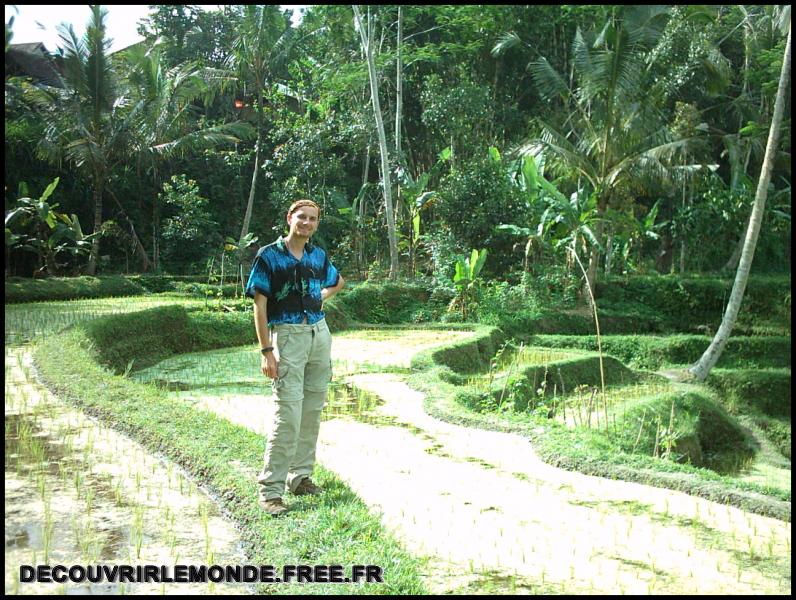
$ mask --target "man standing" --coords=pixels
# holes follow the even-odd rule
[[[264,375],[273,379],[277,410],[266,445],[263,469],[257,480],[261,484],[260,503],[265,511],[274,516],[280,515],[288,510],[282,499],[286,486],[295,495],[318,495],[322,490],[311,481],[321,416],[331,375],[331,336],[322,312],[322,303],[343,288],[344,281],[323,250],[308,242],[319,226],[320,208],[310,200],[299,200],[291,205],[287,213],[289,235],[259,249],[246,287],[246,295],[254,299],[254,322],[262,353],[261,368]]]

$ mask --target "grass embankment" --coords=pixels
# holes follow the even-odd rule
[[[640,369],[655,370],[667,366],[690,365],[698,360],[711,341],[710,336],[688,335],[656,336],[643,335],[604,335],[601,339],[603,352],[616,357],[630,367]],[[750,337],[742,336],[735,336],[730,338],[717,365],[720,368],[779,368],[790,367],[791,353],[789,336]],[[596,336],[592,335],[535,335],[529,337],[529,343],[552,348],[573,348],[593,351],[597,350]]]
[[[714,368],[705,383],[721,401],[721,405],[732,415],[742,417],[760,430],[784,457],[791,459],[791,371],[791,342],[789,336],[768,336],[752,337],[738,336],[730,339],[718,363],[718,368]],[[707,336],[678,335],[665,337],[653,336],[602,336],[602,346],[605,351],[614,355],[635,368],[648,369],[674,368],[683,369],[696,362],[711,340]],[[532,342],[549,348],[596,350],[596,338],[592,336],[561,336],[537,335],[530,338]]]
[[[594,354],[550,362],[547,366],[527,366],[514,377],[514,384],[526,388],[513,396],[511,402],[496,402],[497,393],[505,394],[505,381],[487,390],[467,384],[477,372],[489,379],[491,358],[495,356],[503,337],[497,328],[478,327],[476,338],[421,353],[412,364],[417,371],[409,383],[426,394],[425,409],[435,417],[462,425],[515,432],[530,438],[541,458],[550,464],[588,474],[633,481],[682,491],[765,515],[790,521],[790,492],[773,487],[744,482],[724,473],[733,472],[751,460],[756,450],[751,436],[720,404],[708,387],[671,384],[671,390],[655,395],[623,394],[621,387],[612,394],[616,402],[603,402],[599,392],[592,395],[594,403],[590,408],[583,405],[577,393],[562,398],[550,393],[555,379],[592,383],[592,388],[599,387],[599,361]],[[607,383],[630,380],[627,369],[617,360],[604,356]],[[660,385],[653,374],[637,373],[635,385]],[[564,410],[570,410],[570,419],[562,418]],[[596,420],[601,413],[605,415],[599,425]],[[728,350],[728,360],[733,360],[733,352]],[[577,409],[580,419],[572,416]],[[537,377],[529,383],[528,376]]]
[[[31,302],[23,304],[5,305],[5,340],[7,345],[31,340],[40,337],[54,334],[74,324],[95,319],[99,317],[114,314],[123,314],[166,305],[203,306],[204,301],[171,294],[159,294],[146,296],[98,298],[63,301]]]
[[[102,275],[104,276],[55,277],[43,279],[34,279],[14,277],[5,280],[5,304],[14,304],[47,301],[59,301],[98,298],[123,297],[164,293],[177,293],[200,299],[221,297],[226,298],[242,297],[243,291],[238,283],[227,277],[223,284],[215,274],[209,281],[207,275],[189,276],[151,275]]]
[[[534,439],[539,454],[549,462],[569,469],[678,489],[781,518],[790,519],[790,491],[746,483],[701,467],[709,467],[727,473],[747,463],[757,450],[749,434],[734,418],[740,414],[771,439],[782,454],[790,455],[790,417],[770,410],[771,401],[778,407],[782,391],[787,389],[786,404],[789,408],[790,369],[790,337],[732,338],[719,365],[732,370],[717,370],[706,387],[676,386],[663,390],[653,376],[628,370],[621,362],[637,368],[653,369],[695,361],[710,341],[708,336],[603,336],[604,351],[620,359],[603,359],[608,394],[604,398],[592,391],[600,385],[599,362],[591,352],[597,347],[594,336],[531,335],[564,330],[579,333],[591,326],[590,316],[561,314],[551,316],[535,315],[523,328],[510,330],[517,339],[570,352],[574,349],[586,352],[542,364],[517,366],[515,373],[489,374],[489,367],[505,337],[498,330],[476,325],[477,339],[453,344],[415,357],[413,383],[427,394],[426,410],[438,417],[478,427],[516,430]],[[390,322],[426,320],[428,294],[416,286],[408,293],[398,284],[361,284],[326,303],[327,319],[333,327],[351,326],[351,315],[366,322]],[[136,330],[136,341],[130,345],[109,329],[98,349],[115,369],[142,368],[172,354],[240,343],[215,337],[210,325],[199,334],[176,337],[162,349],[163,332],[156,326],[149,339]],[[636,318],[616,315],[616,331],[636,328]],[[227,317],[250,333],[250,313]],[[467,381],[479,373],[495,380],[484,390],[482,381]],[[672,460],[661,460],[648,454],[664,455]],[[720,393],[719,403],[711,388]]]
[[[609,333],[658,332],[664,333],[679,332],[700,333],[712,336],[721,322],[734,282],[734,278],[709,276],[652,275],[648,276],[614,277],[599,282],[596,289],[597,303],[600,308],[601,320],[617,317],[648,322],[649,327],[620,331],[604,330]],[[791,279],[789,275],[751,275],[745,291],[742,310],[734,328],[734,335],[790,335],[790,301]]]
[[[252,343],[251,314],[191,313],[180,307],[166,307],[123,316],[104,317],[75,327],[37,344],[34,354],[37,366],[47,385],[62,397],[79,405],[83,410],[126,432],[149,448],[180,464],[216,494],[224,508],[239,525],[252,564],[373,564],[384,568],[384,584],[349,584],[298,586],[272,585],[262,589],[266,592],[415,594],[424,592],[420,577],[424,565],[409,556],[345,484],[324,468],[316,467],[316,479],[327,491],[319,497],[290,498],[291,511],[277,520],[266,516],[258,505],[256,475],[262,467],[263,437],[214,415],[168,399],[165,391],[133,381],[121,375],[127,368],[148,366],[175,354]]]

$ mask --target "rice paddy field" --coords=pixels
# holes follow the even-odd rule
[[[244,346],[172,357],[154,366],[131,374],[134,379],[168,389],[172,396],[197,407],[222,414],[231,421],[247,426],[254,414],[265,423],[270,417],[274,398],[270,385],[260,371],[260,360],[255,347]],[[334,334],[333,356],[346,356],[333,361],[334,378],[323,414],[323,420],[345,417],[371,423],[379,421],[371,412],[381,403],[378,397],[357,388],[346,381],[350,376],[387,371],[402,373],[403,369],[394,365],[389,369],[376,361],[403,360],[402,356],[413,355],[413,343],[423,348],[444,342],[453,332],[409,330],[403,339],[396,330],[363,330]],[[674,391],[678,386],[669,380],[649,374],[639,382],[605,387],[605,394],[596,386],[580,386],[567,395],[555,396],[550,400],[557,421],[572,429],[579,428],[609,431],[634,401]],[[468,384],[477,390],[498,389],[525,367],[550,365],[556,361],[585,356],[588,352],[528,347],[521,347],[497,355],[489,374],[470,377]],[[790,469],[772,460],[771,454],[763,454],[735,476],[740,480],[760,483],[790,491]],[[368,351],[344,352],[342,348],[354,350],[357,342],[362,342]],[[378,351],[380,344],[386,350],[398,347],[403,349],[390,355]],[[363,362],[352,359],[352,355],[358,356]]]
[[[244,586],[208,585],[196,588],[160,586],[20,586],[17,577],[19,564],[86,564],[97,563],[154,564],[241,564],[246,562],[234,527],[215,510],[213,501],[180,472],[131,442],[58,401],[34,382],[26,341],[84,320],[168,304],[197,305],[204,301],[162,296],[45,303],[6,306],[6,388],[5,405],[6,453],[6,593],[164,593],[217,594],[253,592]],[[417,329],[370,329],[340,332],[333,335],[334,380],[323,415],[324,421],[351,422],[354,427],[371,426],[377,438],[388,440],[391,425],[401,425],[403,434],[432,447],[421,452],[437,460],[451,461],[455,455],[443,452],[437,434],[379,413],[385,400],[350,383],[358,376],[388,372],[400,377],[408,373],[412,356],[425,349],[473,336],[472,332]],[[261,431],[274,405],[269,380],[260,373],[260,357],[254,344],[177,356],[125,376],[165,389],[177,401],[220,414],[232,422]],[[677,384],[649,375],[629,384],[607,387],[604,394],[592,386],[582,386],[565,395],[553,394],[554,418],[569,428],[606,428],[613,417],[637,400],[673,391]],[[488,372],[471,376],[466,385],[482,392],[506,387],[521,370],[593,354],[576,350],[505,345],[494,358]],[[790,571],[784,567],[790,556],[790,539],[772,537],[767,549],[752,541],[748,552],[737,550],[738,583],[750,568],[765,578],[764,593],[790,593]],[[522,591],[562,593],[569,587],[545,584],[545,567],[541,582],[507,578],[501,573],[477,576],[471,563],[467,593],[516,593]],[[790,490],[790,463],[784,464],[775,451],[764,448],[757,461],[738,478]],[[658,581],[654,548],[646,548],[654,581],[642,589],[666,593],[665,574]],[[494,470],[494,465],[464,457],[458,468]],[[623,559],[624,567],[636,574],[650,570],[646,563]],[[514,469],[512,485],[525,485],[530,476]],[[589,501],[568,500],[579,510],[594,510]],[[688,521],[670,523],[666,526],[688,532]],[[641,520],[641,512],[625,516],[630,521]],[[610,519],[623,518],[611,507]],[[565,494],[567,485],[562,484],[557,493]],[[570,573],[571,582],[582,579]]]
[[[650,372],[635,372],[639,380],[617,385],[579,385],[565,394],[554,386],[552,396],[547,396],[539,409],[548,417],[570,429],[600,430],[610,434],[616,430],[616,422],[624,420],[625,412],[639,401],[687,389],[670,379]],[[522,381],[523,371],[531,366],[554,370],[556,362],[596,355],[588,351],[506,344],[498,350],[487,371],[467,377],[466,385],[485,399],[481,409],[500,413],[513,423],[531,422],[531,408],[525,414],[514,411],[513,391]],[[738,481],[758,484],[791,493],[791,474],[790,461],[774,448],[760,429],[755,427],[751,419],[740,416],[739,420],[760,447],[754,458],[731,475]],[[541,387],[531,391],[525,385],[521,393],[541,395],[544,391]],[[655,431],[656,424],[648,422],[641,425]],[[667,424],[660,424],[658,428],[665,428]]]
[[[600,411],[608,410],[609,418],[626,405],[640,399],[672,391],[675,386],[665,378],[646,375],[640,383],[630,382],[623,385],[606,386],[604,391],[597,386],[581,385],[566,393],[554,387],[551,402],[555,419],[571,428],[578,427],[600,427]],[[565,350],[521,345],[517,348],[506,346],[500,349],[491,364],[488,373],[468,377],[467,386],[482,393],[497,389],[501,391],[497,401],[499,405],[509,397],[511,384],[518,379],[526,367],[541,367],[555,369],[554,362],[595,355],[591,352],[576,350]],[[606,427],[606,421],[603,417],[602,427]]]
[[[174,295],[162,294],[155,296],[91,299],[54,302],[41,302],[5,305],[5,345],[25,342],[37,337],[58,331],[72,324],[111,314],[118,314],[143,310],[160,306],[178,304],[186,306],[204,306],[204,300],[191,299]]]
[[[189,354],[171,358],[154,366],[130,375],[140,381],[152,383],[170,390],[173,397],[221,415],[230,420],[258,431],[264,431],[271,414],[273,396],[259,371],[259,359],[255,347],[246,346],[222,350]],[[323,418],[327,421],[335,420],[324,431],[339,431],[341,446],[360,443],[349,439],[350,434],[361,440],[375,436],[371,443],[385,446],[384,453],[390,449],[389,439],[396,435],[416,440],[403,439],[399,445],[407,451],[416,444],[429,445],[420,453],[432,460],[445,460],[449,470],[481,467],[492,473],[496,468],[495,464],[480,459],[474,449],[466,450],[463,458],[442,449],[450,449],[438,439],[439,433],[383,412],[384,401],[374,392],[369,393],[350,385],[347,381],[370,377],[378,378],[378,365],[370,362],[343,361],[335,361],[336,383],[331,387]],[[572,573],[561,575],[562,583],[553,583],[555,569],[541,570],[541,580],[506,577],[484,570],[487,559],[471,562],[470,574],[462,573],[462,578],[469,581],[467,591],[482,593],[490,589],[497,593],[537,592],[560,593],[574,589],[590,576],[591,571],[604,557],[594,555],[582,558],[586,573]],[[640,532],[647,526],[680,532],[658,533],[657,542],[673,544],[667,536],[685,535],[694,528],[687,519],[673,516],[667,520],[657,513],[648,516],[641,504],[633,505],[631,512],[625,514],[627,503],[594,501],[578,495],[568,501],[573,506],[599,512],[600,524],[623,518],[645,523]],[[665,562],[661,556],[656,557],[654,548],[647,548],[647,558],[636,562],[627,557],[623,558],[625,573],[617,574],[613,585],[603,581],[599,585],[616,586],[620,589],[641,591],[691,590],[692,580],[676,580],[654,565]],[[384,517],[423,541],[407,541],[410,547],[426,552],[433,547],[451,560],[454,556],[449,547],[437,539],[439,523],[447,521],[458,509],[426,505],[426,516],[417,515],[408,507]],[[764,590],[788,589],[787,577],[783,570],[782,553],[788,552],[778,536],[770,533],[766,539],[768,556],[762,557],[756,542],[750,542],[750,552],[759,559],[761,575],[754,576],[768,578]],[[495,361],[496,380],[507,376],[513,365],[535,366],[584,355],[578,352],[530,348],[523,348],[516,353],[506,352]],[[637,399],[673,390],[674,384],[661,378],[606,389],[607,402],[612,412]],[[568,412],[562,411],[560,419],[572,428],[581,427],[604,428],[605,424],[595,407],[592,415],[588,415],[586,398],[593,395],[593,390],[578,390],[564,398]],[[393,345],[399,342],[394,331],[377,332],[370,329],[365,337],[357,338],[362,332],[346,332],[344,336],[334,335],[333,347],[336,355],[341,338],[353,343],[359,339],[367,340],[375,352],[379,341]],[[507,534],[495,537],[493,551],[500,555],[499,564],[510,564],[515,550],[523,545],[524,541]],[[353,458],[366,451],[357,447],[354,453],[341,461],[352,464],[351,473],[372,473],[376,466],[366,459]],[[716,534],[710,526],[698,532],[700,553],[708,546],[710,553],[723,546],[710,537]],[[424,466],[420,457],[413,460],[395,462],[400,473],[411,473],[433,468],[431,464]],[[737,581],[747,580],[749,566],[742,566],[748,558],[742,550],[738,550]],[[478,502],[488,502],[484,510],[501,512],[508,509],[496,497],[489,501],[479,497]],[[369,490],[367,482],[361,481],[361,493],[367,498],[371,493],[383,507],[385,500],[377,490]],[[516,471],[503,473],[506,477],[520,479],[511,485],[524,485],[529,475]],[[517,553],[518,570],[529,568],[524,555]],[[481,514],[468,528],[478,532],[485,515]],[[536,482],[536,494],[547,494],[547,485]],[[501,514],[493,516],[497,524],[496,531],[504,532]],[[470,543],[462,541],[459,545],[464,555],[472,549]],[[517,529],[527,528],[530,515],[524,515]],[[424,522],[429,519],[427,534],[415,530]],[[607,571],[594,574],[594,581],[598,581],[610,571],[606,562]],[[467,505],[477,500],[466,494],[460,497]],[[719,564],[716,568],[718,572],[735,567]],[[654,575],[650,581],[647,577],[651,563]],[[334,441],[324,451],[333,454]],[[369,435],[364,426],[376,426]],[[419,499],[427,491],[416,489]],[[398,368],[393,375],[399,377],[404,373]],[[450,502],[449,492],[443,492],[446,502]],[[692,569],[690,577],[698,579],[697,572]],[[557,488],[561,494],[568,488],[563,485]],[[668,508],[664,500],[664,513],[668,514]],[[712,539],[709,544],[699,536]],[[500,546],[501,541],[510,545],[504,548]],[[439,484],[450,487],[452,482]],[[619,554],[627,555],[627,548]],[[415,484],[426,480],[421,477]]]
[[[587,355],[586,351],[553,349],[541,347],[530,347],[521,345],[516,349],[505,346],[498,351],[491,363],[489,371],[486,377],[480,375],[469,378],[468,385],[482,391],[490,389],[492,385],[502,386],[514,375],[520,373],[525,367],[548,365],[556,361],[565,360]]]
[[[5,586],[6,594],[159,594],[179,592],[193,594],[239,594],[252,592],[244,586],[165,584],[19,584],[18,567],[22,564],[185,564],[241,564],[245,559],[234,525],[218,513],[215,502],[178,469],[150,454],[138,444],[58,400],[36,382],[27,341],[100,316],[132,312],[170,304],[199,305],[202,301],[167,295],[5,305],[5,517],[6,541]]]
[[[244,426],[251,424],[252,414],[258,414],[264,423],[273,407],[274,396],[270,382],[260,371],[260,358],[255,346],[243,346],[177,356],[163,361],[154,366],[131,374],[133,379],[169,390],[171,396],[194,406],[221,414],[231,421]],[[367,413],[378,404],[378,399],[373,395],[357,389],[344,381],[344,376],[380,369],[377,365],[366,363],[356,363],[350,361],[333,361],[335,380],[329,389],[328,398],[322,416],[323,421],[347,415],[367,420]]]
[[[260,356],[255,346],[243,346],[177,356],[163,361],[152,367],[135,372],[130,375],[134,379],[170,390],[172,396],[195,406],[221,413],[230,420],[246,425],[252,410],[260,409],[263,420],[268,418],[268,410],[273,408],[273,395],[270,382],[260,371]],[[412,356],[423,350],[470,336],[472,332],[417,330],[389,330],[363,329],[333,334],[333,380],[322,416],[324,420],[345,416],[353,417],[366,422],[371,418],[368,413],[380,402],[375,396],[358,389],[345,381],[349,376],[374,372],[407,372]]]

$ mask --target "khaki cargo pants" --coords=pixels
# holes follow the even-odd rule
[[[276,400],[276,414],[270,428],[264,455],[264,468],[257,479],[262,486],[261,496],[267,500],[283,496],[286,484],[292,493],[302,480],[312,474],[322,410],[326,399],[328,385],[331,379],[331,335],[326,323],[324,319],[315,324],[276,324],[272,330],[276,335],[276,347],[278,351],[278,377],[272,382]]]

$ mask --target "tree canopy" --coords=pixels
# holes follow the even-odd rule
[[[226,6],[210,12],[193,5],[157,5],[137,27],[146,40],[120,53],[109,53],[102,8],[95,7],[84,39],[64,28],[61,47],[50,59],[61,74],[61,88],[29,76],[6,77],[6,215],[23,207],[59,178],[50,200],[81,222],[92,244],[90,253],[62,251],[49,267],[60,273],[130,271],[193,273],[222,255],[228,237],[244,250],[271,240],[284,230],[284,209],[295,199],[309,197],[321,204],[325,218],[317,239],[354,278],[386,271],[396,260],[403,274],[451,280],[456,264],[475,249],[488,248],[484,274],[509,276],[559,265],[571,269],[564,240],[574,240],[593,280],[615,273],[715,272],[734,268],[751,211],[774,106],[790,14],[780,7],[753,5],[685,6],[401,6],[385,5],[359,9],[371,18],[373,72],[372,76],[351,5],[309,5],[296,26],[278,6]],[[788,94],[755,264],[760,271],[790,271],[790,103]],[[45,266],[46,255],[9,243],[9,236],[38,236],[35,221],[17,218],[7,225],[6,275],[29,275]],[[177,247],[186,242],[175,226],[200,213],[204,225],[190,232],[191,253]],[[372,95],[377,88],[384,129],[384,144],[380,142]],[[394,211],[395,248],[391,253],[387,217]],[[7,48],[14,45],[12,23],[6,25]],[[537,183],[528,182],[531,155]]]

